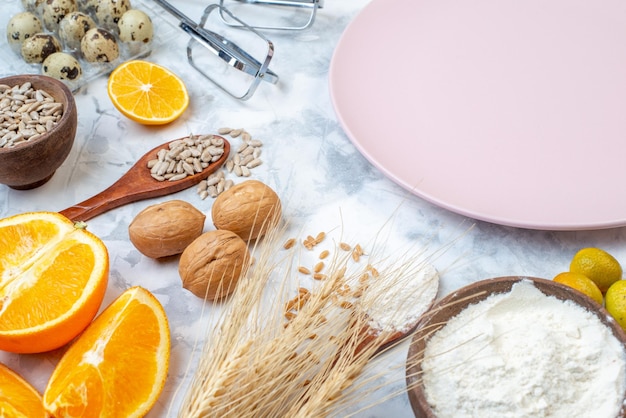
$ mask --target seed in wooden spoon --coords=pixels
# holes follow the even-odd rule
[[[188,137],[179,139],[170,143],[169,146],[158,151],[157,158],[150,160],[147,164],[153,178],[159,181],[174,181],[181,180],[189,176],[200,172],[206,168],[212,163],[220,159],[224,153],[224,142],[222,138],[212,135],[191,135]]]

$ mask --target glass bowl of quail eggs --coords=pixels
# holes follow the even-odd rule
[[[12,62],[13,68],[7,70],[13,73],[38,73],[61,80],[74,92],[91,80],[110,71],[123,61],[144,57],[150,54],[155,45],[155,28],[158,15],[146,1],[138,0],[11,0],[9,6],[13,10],[9,14],[6,23],[6,48],[4,63]]]

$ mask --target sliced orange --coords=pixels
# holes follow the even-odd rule
[[[65,353],[51,375],[43,396],[45,409],[55,417],[142,417],[151,409],[162,391],[168,372],[170,352],[170,334],[166,314],[158,300],[145,288],[133,287],[124,292],[104,310],[76,340]]]
[[[108,94],[114,105],[121,113],[132,120],[145,125],[160,125],[169,123],[181,116],[189,104],[189,97],[184,83],[178,76],[168,69],[150,62],[138,60],[132,60],[120,64],[109,76],[107,89]]]
[[[21,417],[38,418],[44,418],[49,416],[46,412],[43,406],[42,398],[38,391],[21,376],[7,366],[0,364],[0,417],[16,418]]]
[[[105,294],[108,278],[109,261],[107,249],[100,239],[86,230],[76,227],[73,222],[58,213],[50,212],[28,212],[0,220],[0,350],[22,353],[32,353],[48,351],[65,345],[82,331],[97,314]]]

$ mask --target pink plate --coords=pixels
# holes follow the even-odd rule
[[[600,3],[587,0],[372,0],[349,25],[336,48],[330,67],[330,87],[334,108],[350,139],[368,160],[392,180],[426,200],[457,213],[498,224],[534,229],[561,230],[599,229],[626,225],[626,166],[624,158],[626,147],[626,1],[604,0]]]

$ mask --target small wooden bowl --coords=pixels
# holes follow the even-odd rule
[[[446,324],[448,320],[459,314],[463,310],[470,305],[478,303],[493,294],[508,293],[514,284],[522,280],[529,280],[533,282],[536,288],[546,295],[553,296],[561,300],[571,300],[586,309],[598,317],[602,323],[608,327],[614,335],[622,344],[626,345],[626,335],[618,323],[612,319],[608,313],[594,301],[580,293],[564,285],[549,280],[530,277],[510,276],[479,281],[458,290],[440,300],[426,313],[422,316],[417,326],[418,331],[412,338],[407,358],[406,379],[410,403],[416,418],[437,418],[426,399],[423,386],[419,378],[421,374],[421,362],[428,339]],[[622,408],[619,415],[621,417],[626,416],[626,407],[622,402]]]
[[[12,188],[21,190],[32,189],[45,184],[66,159],[73,145],[77,127],[77,111],[74,97],[66,85],[60,81],[50,77],[41,75],[18,75],[0,78],[0,83],[11,86],[20,85],[30,81],[34,89],[40,89],[46,91],[58,102],[63,104],[63,114],[54,129],[35,139],[30,140],[10,148],[0,146],[0,183],[7,185]]]

